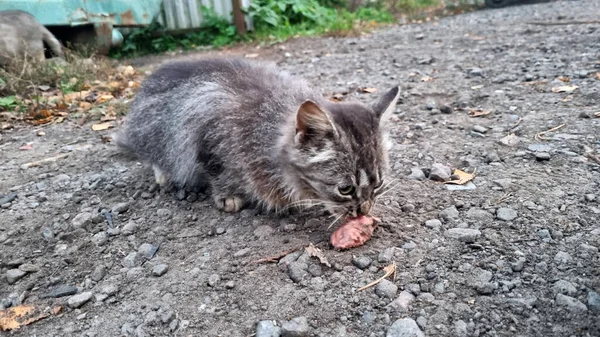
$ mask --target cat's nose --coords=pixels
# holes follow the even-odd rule
[[[361,204],[358,210],[359,214],[364,215],[368,215],[370,212],[372,205],[372,203],[368,200]]]

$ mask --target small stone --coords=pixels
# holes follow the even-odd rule
[[[43,298],[57,298],[66,296],[70,296],[76,294],[78,290],[77,287],[69,285],[60,285],[55,288],[50,291],[51,292],[46,293],[41,296]]]
[[[280,337],[281,335],[281,331],[280,327],[276,326],[276,322],[275,321],[267,320],[262,320],[264,321],[259,321],[256,327],[256,333],[255,337]]]
[[[410,242],[405,242],[402,246],[403,249],[410,250],[415,249],[417,246],[415,242],[409,241]]]
[[[471,68],[468,73],[469,73],[470,76],[475,77],[483,77],[485,76],[483,71],[481,68],[475,67],[476,68]]]
[[[450,176],[452,175],[452,169],[449,167],[445,165],[437,163],[433,163],[431,169],[429,176],[429,179],[436,181],[446,181],[450,180]]]
[[[387,263],[392,261],[394,254],[394,249],[392,246],[381,251],[379,255],[378,256],[378,262],[383,263]]]
[[[159,248],[160,247],[147,243],[143,243],[138,249],[138,253],[142,256],[147,260],[151,260],[154,256]]]
[[[172,322],[172,321],[176,319],[176,313],[172,310],[164,310],[160,315],[160,321],[164,324],[168,324]]]
[[[269,236],[273,234],[275,230],[271,227],[267,225],[261,225],[255,229],[253,233],[256,237],[261,238],[263,238]]]
[[[513,134],[509,134],[511,135],[508,135],[499,140],[500,144],[510,147],[513,147],[518,145],[520,141],[520,138],[517,136]]]
[[[303,280],[308,277],[308,264],[304,262],[300,261],[294,261],[289,264],[288,269],[288,275],[295,283],[299,283]]]
[[[18,269],[27,273],[34,273],[39,271],[41,269],[37,265],[29,263],[24,263],[19,266]]]
[[[457,239],[462,242],[471,243],[475,241],[481,234],[480,230],[465,228],[452,228],[445,231],[444,236],[455,239]]]
[[[426,178],[425,173],[419,168],[413,167],[415,168],[411,168],[411,172],[408,176],[409,179],[418,180],[425,180]]]
[[[86,212],[84,212],[77,215],[73,218],[71,222],[74,228],[81,228],[91,224],[93,216],[92,213]]]
[[[142,255],[136,252],[133,252],[129,254],[122,260],[122,265],[127,268],[133,268],[141,266],[143,264],[144,260]]]
[[[235,285],[234,281],[228,281],[227,283],[226,281],[225,287],[228,289],[232,289],[236,286]]]
[[[363,270],[370,266],[372,262],[371,258],[370,258],[366,256],[361,256],[354,258],[353,261],[352,261],[355,266],[360,269]]]
[[[308,268],[308,272],[314,277],[318,277],[322,275],[322,269],[320,265],[318,264],[310,264]]]
[[[468,335],[467,327],[467,323],[462,320],[457,320],[459,321],[454,322],[454,333],[456,337],[463,337]]]
[[[119,203],[115,205],[111,208],[112,213],[117,213],[119,214],[124,213],[128,210],[130,206],[129,203],[125,202],[121,203]]]
[[[552,288],[554,294],[564,294],[569,296],[573,296],[577,295],[577,290],[573,284],[565,280],[560,280],[556,282],[555,282]]]
[[[510,221],[514,220],[518,216],[516,211],[510,208],[502,207],[496,211],[496,217],[501,220],[506,221]]]
[[[541,229],[536,232],[536,234],[542,239],[547,239],[551,238],[550,233],[548,229]]]
[[[549,153],[547,152],[537,152],[535,155],[536,160],[539,161],[547,161],[551,159],[551,157]]]
[[[244,248],[234,253],[233,256],[237,258],[247,256],[251,251],[251,249],[249,248]]]
[[[103,265],[97,265],[91,275],[92,280],[97,282],[101,280],[106,276],[107,272],[106,267]]]
[[[442,225],[441,221],[437,219],[431,219],[433,220],[428,220],[425,222],[425,226],[434,230],[440,230]]]
[[[456,207],[457,206],[450,206],[442,211],[439,215],[441,219],[447,222],[453,220],[457,219],[459,216],[459,212]]]
[[[438,107],[441,112],[445,114],[452,114],[453,112],[453,108],[451,106],[444,104],[440,104],[439,107]]]
[[[423,330],[426,328],[427,324],[427,319],[425,317],[421,316],[419,316],[416,320],[417,325]]]
[[[445,291],[445,286],[443,282],[439,282],[434,285],[433,293],[438,294],[443,294]]]
[[[83,293],[71,296],[68,300],[68,306],[72,308],[78,308],[82,306],[89,301],[92,297],[92,292],[83,292]]]
[[[596,198],[597,197],[593,194],[586,194],[584,197],[586,201],[591,202],[595,200]]]
[[[176,198],[181,201],[185,199],[186,199],[187,195],[187,191],[186,193],[185,189],[179,189],[176,194]]]
[[[221,278],[220,277],[218,274],[211,274],[208,279],[208,280],[207,284],[211,287],[216,287],[220,281]]]
[[[309,328],[308,321],[306,317],[296,317],[288,321],[283,323],[281,329],[281,337],[304,337],[308,335]]]
[[[417,324],[413,319],[409,318],[403,318],[395,321],[388,329],[386,333],[386,337],[425,337],[424,333],[420,330]]]
[[[524,265],[526,261],[526,259],[522,257],[516,261],[516,262],[511,265],[512,270],[516,272],[519,272],[523,270],[524,269]]]
[[[399,287],[392,282],[386,279],[384,279],[376,286],[375,291],[375,292],[379,297],[386,298],[391,298],[395,297]]]
[[[569,253],[561,251],[560,251],[555,255],[554,260],[557,264],[567,264],[571,263],[573,259],[572,258]]]
[[[157,210],[157,215],[161,218],[166,219],[170,219],[172,216],[172,211],[168,209],[161,208]]]
[[[415,296],[410,292],[406,290],[403,290],[398,296],[395,300],[391,302],[388,306],[401,311],[407,311],[411,303],[415,300]]]
[[[499,162],[502,160],[496,152],[491,152],[487,154],[484,159],[485,163],[489,164],[495,162]]]
[[[217,227],[215,231],[216,235],[222,235],[226,233],[226,229],[223,227]]]
[[[137,224],[131,221],[129,221],[129,222],[125,224],[121,231],[123,234],[124,235],[130,235],[134,233],[137,229]]]
[[[108,242],[108,238],[109,236],[107,232],[103,231],[93,234],[92,241],[96,246],[101,246],[107,243]]]
[[[152,275],[158,277],[162,276],[163,275],[167,272],[169,268],[168,265],[164,264],[157,264],[159,265],[155,265],[152,270]]]
[[[582,255],[585,254],[597,254],[599,251],[598,247],[597,247],[583,243],[579,246],[579,250]]]
[[[474,125],[472,128],[473,131],[484,134],[487,133],[488,129],[480,125]]]
[[[587,305],[590,310],[599,313],[600,311],[600,296],[597,292],[591,291],[589,291],[587,297]]]
[[[119,287],[115,284],[109,284],[102,286],[100,290],[100,293],[105,294],[111,296],[115,294],[119,291]]]
[[[27,274],[26,272],[19,269],[9,269],[6,273],[6,279],[8,283],[9,284],[13,284],[15,283],[22,278]]]
[[[402,211],[407,213],[412,212],[415,210],[415,206],[412,204],[411,203],[407,203],[401,207]]]
[[[560,293],[556,295],[556,304],[563,307],[572,312],[582,313],[587,311],[588,310],[586,306],[577,299],[569,296],[564,295]]]

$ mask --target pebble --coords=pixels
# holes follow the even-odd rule
[[[172,211],[168,209],[161,208],[157,210],[157,214],[160,218],[167,219],[171,218],[172,216]]]
[[[600,296],[597,292],[591,291],[589,291],[587,297],[587,305],[590,310],[595,312],[600,313]]]
[[[123,235],[130,235],[134,233],[137,229],[137,224],[131,221],[130,221],[124,225],[121,232],[122,232]]]
[[[93,243],[97,246],[101,246],[107,243],[108,242],[108,238],[109,236],[107,232],[103,231],[102,231],[93,235],[92,239],[91,239]]]
[[[407,290],[403,290],[398,296],[395,300],[391,302],[388,306],[397,310],[403,311],[407,311],[411,303],[415,300],[415,296]]]
[[[308,277],[308,264],[302,261],[292,261],[288,266],[288,275],[295,283],[299,283],[306,277]]]
[[[457,206],[451,206],[447,208],[440,212],[439,216],[442,220],[447,221],[456,220],[459,216],[459,212],[456,207]]]
[[[420,329],[416,322],[410,318],[403,318],[395,321],[388,329],[386,333],[386,337],[425,337],[424,333]]]
[[[9,269],[6,273],[6,279],[8,283],[9,284],[13,284],[15,283],[22,278],[27,274],[26,272],[19,269]]]
[[[394,298],[396,295],[399,287],[392,282],[386,279],[384,279],[376,286],[375,291],[375,292],[379,297],[386,298]]]
[[[555,282],[552,288],[554,295],[559,294],[564,294],[570,296],[574,296],[577,294],[577,290],[575,286],[571,283],[565,280],[560,280],[556,282]]]
[[[386,263],[391,262],[394,256],[394,248],[392,247],[385,248],[387,249],[382,250],[378,256],[378,262],[382,263]]]
[[[304,337],[308,335],[309,328],[308,321],[306,317],[296,317],[288,321],[283,323],[281,329],[281,337]]]
[[[119,287],[115,284],[108,284],[101,287],[100,292],[103,294],[109,295],[110,296],[115,294],[119,291]]]
[[[273,234],[275,230],[270,226],[266,225],[261,225],[255,229],[253,233],[256,237],[261,238],[269,236]]]
[[[144,260],[142,255],[136,252],[133,252],[129,254],[122,260],[122,265],[127,268],[133,268],[141,266],[143,264]]]
[[[81,228],[86,226],[90,224],[92,221],[93,216],[92,213],[87,212],[83,212],[83,213],[78,214],[72,219],[71,224],[72,224],[74,228]]]
[[[477,77],[484,77],[484,73],[482,69],[477,67],[473,68],[471,68],[468,73],[469,73],[470,76]]]
[[[101,280],[106,276],[107,272],[106,267],[103,265],[97,265],[91,275],[92,280],[97,282]]]
[[[490,152],[485,156],[484,161],[489,164],[490,163],[496,162],[500,162],[502,160],[496,152]]]
[[[453,112],[453,108],[450,106],[446,104],[440,104],[439,107],[439,109],[442,113],[447,114],[452,114]]]
[[[158,264],[154,266],[152,270],[152,275],[158,277],[162,276],[163,275],[167,272],[169,268],[168,265],[164,264]]]
[[[516,272],[518,272],[523,271],[526,260],[523,256],[516,261],[516,262],[511,265],[511,269]]]
[[[428,220],[425,222],[425,226],[434,230],[440,230],[440,229],[442,225],[441,221],[437,219],[430,219],[432,220]]]
[[[138,253],[142,256],[147,260],[151,260],[159,249],[159,247],[148,243],[143,243],[138,249]]]
[[[595,254],[599,252],[599,250],[597,247],[583,243],[578,247],[580,252],[580,253]]]
[[[569,253],[562,251],[560,251],[555,255],[554,260],[557,264],[567,264],[571,263],[573,259]]]
[[[508,135],[499,140],[500,144],[510,147],[514,147],[518,145],[520,141],[520,138],[517,136],[513,134],[509,134],[511,135]]]
[[[480,125],[474,125],[472,128],[473,131],[484,134],[487,133],[488,129]]]
[[[416,243],[415,243],[411,241],[404,243],[402,246],[403,249],[411,250],[416,248],[417,247]]]
[[[83,292],[83,293],[71,296],[68,300],[68,306],[72,308],[78,308],[82,306],[89,301],[92,297],[92,292]]]
[[[551,159],[551,157],[549,153],[547,152],[537,152],[535,155],[536,160],[539,161],[547,161]]]
[[[216,287],[220,281],[221,279],[219,275],[217,274],[211,274],[208,278],[207,284],[211,287]]]
[[[586,194],[584,197],[586,201],[591,202],[595,200],[596,198],[597,197],[593,194]]]
[[[423,330],[426,328],[427,324],[427,319],[423,316],[419,316],[416,320],[417,325]]]
[[[431,170],[429,174],[429,179],[436,181],[449,181],[451,174],[452,176],[452,172],[451,168],[445,165],[439,163],[435,163],[431,165]]]
[[[256,327],[256,333],[255,337],[280,337],[281,335],[281,328],[277,326],[275,321],[267,320],[262,320],[264,321],[259,321]]]
[[[471,243],[475,241],[481,234],[480,230],[465,228],[452,228],[445,231],[444,236],[455,239],[457,239],[462,242]]]
[[[462,320],[457,320],[459,321],[454,322],[454,332],[456,337],[463,337],[468,335],[467,327],[467,323]]]
[[[366,256],[361,256],[354,258],[353,261],[352,261],[355,266],[360,269],[363,270],[370,266],[372,262],[371,258],[370,258]]]
[[[569,296],[564,295],[560,293],[556,295],[556,301],[557,305],[564,307],[568,310],[572,312],[582,313],[587,311],[588,310],[586,306],[577,299]]]
[[[425,173],[419,168],[413,167],[415,168],[411,168],[411,172],[408,176],[409,179],[418,180],[425,180],[426,178]]]
[[[129,208],[129,203],[125,202],[121,203],[119,203],[115,205],[111,208],[112,213],[116,213],[118,214],[126,212]]]
[[[223,227],[217,227],[215,231],[216,234],[218,235],[222,235],[226,233],[226,229]]]
[[[537,236],[543,239],[550,239],[550,233],[548,229],[541,229],[536,232]]]
[[[511,221],[517,218],[517,212],[511,208],[501,207],[496,212],[496,217],[501,220],[506,221]]]
[[[225,287],[228,289],[233,289],[235,286],[235,282],[233,281],[228,281],[227,283],[226,281]]]
[[[251,251],[251,249],[249,248],[244,248],[234,253],[233,256],[237,258],[247,256]]]
[[[545,144],[532,144],[528,146],[527,149],[532,152],[549,152],[554,149],[553,148],[552,146]]]
[[[176,192],[176,198],[181,201],[185,199],[186,199],[187,195],[187,191],[186,193],[185,189],[181,189]]]
[[[73,295],[77,293],[78,290],[77,287],[69,285],[60,285],[55,288],[50,291],[51,292],[46,293],[41,296],[43,298],[56,298]]]

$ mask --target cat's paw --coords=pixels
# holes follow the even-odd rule
[[[241,210],[244,204],[244,200],[236,196],[232,196],[234,197],[220,198],[215,198],[216,207],[220,210],[226,212],[237,212]]]
[[[155,177],[155,180],[158,185],[162,187],[166,185],[168,181],[167,175],[159,168],[157,166],[153,165],[153,169]]]

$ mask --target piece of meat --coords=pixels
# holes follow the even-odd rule
[[[332,233],[331,238],[331,243],[334,248],[339,249],[346,249],[360,246],[370,239],[377,225],[381,220],[377,218],[368,216],[359,216],[355,218],[349,218],[342,226]]]

